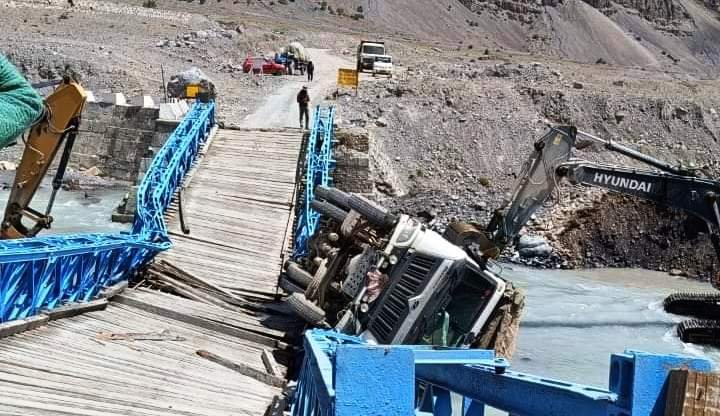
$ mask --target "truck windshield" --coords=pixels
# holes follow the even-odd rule
[[[464,336],[472,330],[476,321],[487,305],[495,290],[493,285],[471,268],[466,266],[464,270],[461,282],[453,291],[450,302],[446,308],[446,311],[449,316],[449,328],[447,336],[447,340],[448,346],[454,346],[463,341]]]
[[[376,60],[376,62],[389,63],[393,62],[392,61],[391,57],[377,57]]]
[[[363,54],[366,54],[381,55],[385,53],[384,46],[380,45],[364,45],[362,51]]]

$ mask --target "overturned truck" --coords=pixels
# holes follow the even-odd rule
[[[514,349],[514,339],[524,302],[523,294],[487,268],[487,259],[475,258],[469,252],[406,215],[397,216],[359,195],[351,195],[334,188],[318,187],[312,207],[327,217],[327,223],[311,242],[311,255],[303,264],[289,262],[282,285],[291,294],[286,301],[293,310],[311,324],[334,328],[343,333],[360,336],[370,342],[382,344],[427,344],[447,346],[475,346],[485,348],[497,347],[499,354],[510,357]]]

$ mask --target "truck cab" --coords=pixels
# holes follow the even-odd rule
[[[303,271],[300,264],[289,264],[286,273],[288,278],[301,286],[288,299],[289,308],[310,323],[334,328],[342,333],[360,336],[369,342],[381,344],[422,344],[467,347],[476,341],[506,293],[508,283],[492,272],[464,249],[408,215],[395,215],[358,194],[346,194],[337,188],[316,188],[312,207],[330,220],[313,240],[308,265],[314,264]]]
[[[362,327],[361,337],[372,343],[385,344],[403,344],[420,343],[464,347],[469,346],[476,338],[505,292],[506,281],[482,268],[460,247],[451,243],[440,235],[406,215],[402,214],[388,243],[383,250],[380,268],[388,277],[388,282],[380,296],[365,308],[361,306],[355,319],[367,322]],[[343,327],[342,319],[338,326]]]
[[[377,57],[386,56],[386,51],[385,44],[381,42],[362,41],[358,47],[357,56],[357,71],[361,72],[365,70],[372,70]]]

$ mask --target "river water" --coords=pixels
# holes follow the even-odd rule
[[[129,229],[129,224],[111,223],[111,215],[114,209],[121,201],[127,190],[108,188],[103,189],[83,191],[58,191],[51,215],[54,219],[51,229],[42,231],[38,236],[53,234],[82,233],[115,232],[123,231]],[[31,205],[36,210],[44,212],[49,198],[50,191],[49,186],[43,186],[38,192]],[[3,211],[9,196],[9,191],[3,189],[0,193],[0,207]]]
[[[683,343],[675,336],[674,325],[684,318],[664,313],[662,306],[663,298],[673,291],[712,291],[710,284],[672,277],[667,274],[638,269],[606,269],[563,271],[534,270],[504,265],[503,276],[526,290],[527,304],[519,335],[518,349],[511,363],[514,370],[605,388],[608,384],[610,353],[621,353],[626,349],[660,353],[674,353],[710,358],[720,367],[720,350]]]

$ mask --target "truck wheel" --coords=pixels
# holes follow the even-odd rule
[[[377,226],[385,228],[389,228],[393,226],[397,220],[397,217],[389,213],[386,209],[379,206],[364,197],[357,195],[351,195],[348,201],[350,208],[354,210],[366,218],[371,223]]]
[[[306,271],[301,268],[298,264],[293,262],[289,262],[286,270],[286,274],[288,278],[303,288],[307,288],[314,279],[312,275]]]
[[[325,200],[344,210],[349,210],[348,199],[350,198],[350,194],[344,192],[337,188],[331,187],[321,186],[317,186],[314,191],[314,195],[315,199]]]
[[[328,202],[323,201],[313,200],[311,203],[311,207],[321,214],[323,216],[334,220],[340,223],[344,222],[347,212]]]
[[[308,300],[304,295],[298,293],[294,293],[287,297],[286,302],[292,311],[308,323],[316,325],[322,322],[325,318],[325,312],[316,305]]]
[[[282,277],[279,282],[278,286],[286,292],[290,294],[295,293],[303,293],[306,291],[301,287],[297,283],[286,277]]]

